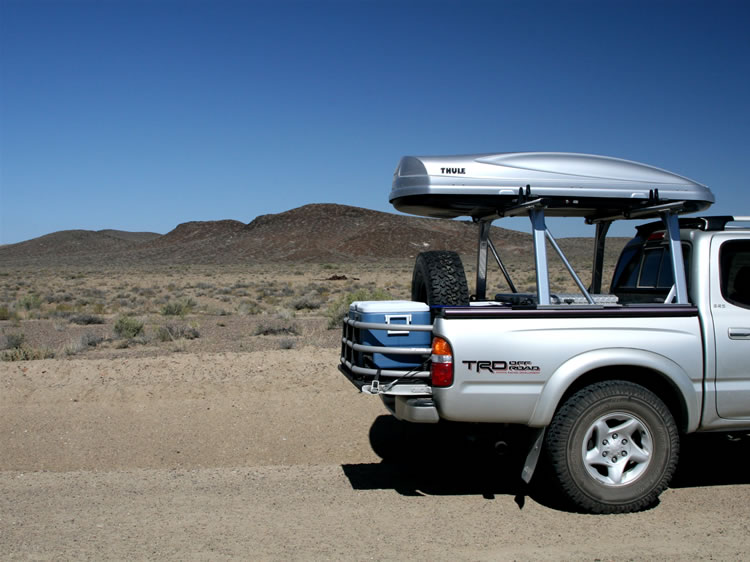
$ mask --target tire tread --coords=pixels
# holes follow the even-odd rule
[[[583,388],[566,400],[557,412],[547,430],[545,438],[545,452],[550,464],[551,471],[560,485],[560,490],[567,500],[580,510],[590,513],[623,513],[643,510],[654,504],[659,496],[667,487],[676,469],[679,445],[679,436],[676,424],[668,408],[658,397],[644,387],[628,381],[610,380],[593,384]],[[610,503],[590,497],[577,486],[568,463],[566,451],[569,437],[577,420],[584,416],[589,408],[601,401],[618,395],[637,400],[650,406],[664,421],[672,454],[668,460],[666,468],[657,485],[642,497],[626,503]]]
[[[425,297],[420,294],[420,288],[423,283],[428,305],[466,306],[469,302],[468,286],[462,262],[458,254],[451,251],[429,251],[420,253],[417,257],[414,268],[412,284],[412,300],[418,301]]]

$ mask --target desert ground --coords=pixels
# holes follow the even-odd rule
[[[368,560],[745,560],[750,550],[750,474],[744,465],[749,439],[744,435],[685,438],[678,474],[658,505],[642,513],[608,516],[581,515],[555,504],[541,490],[521,484],[517,454],[497,455],[494,429],[479,431],[438,426],[407,427],[386,415],[378,399],[360,394],[338,372],[338,331],[327,326],[341,304],[354,292],[408,298],[411,264],[404,261],[387,264],[333,264],[119,268],[0,268],[0,547],[1,559],[139,559]]]

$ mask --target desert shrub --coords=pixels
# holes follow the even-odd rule
[[[305,295],[296,299],[292,302],[292,306],[297,310],[314,310],[318,309],[323,305],[322,301],[318,298],[312,295]]]
[[[183,316],[191,312],[196,305],[196,303],[193,299],[189,299],[169,302],[162,307],[162,314],[166,316]]]
[[[262,313],[263,309],[258,302],[247,299],[242,301],[241,301],[237,308],[237,312],[241,315],[256,315]]]
[[[168,324],[157,328],[156,339],[162,342],[173,341],[180,339],[186,339],[190,340],[199,338],[200,334],[196,327],[172,324]]]
[[[6,350],[0,353],[0,361],[17,361],[36,360],[54,358],[55,352],[47,348],[34,348],[23,345],[21,346]]]
[[[64,303],[59,303],[55,305],[55,309],[51,313],[52,316],[58,318],[65,318],[69,317],[73,315],[74,308],[70,304]]]
[[[4,305],[0,307],[0,321],[10,320],[11,313],[8,307]]]
[[[103,342],[105,338],[96,334],[88,332],[81,336],[80,340],[81,344],[82,344],[88,347],[95,347],[99,344]]]
[[[292,320],[276,317],[274,318],[264,319],[256,326],[255,335],[298,335],[300,334],[298,326]]]
[[[62,353],[63,353],[67,356],[72,356],[82,352],[87,346],[82,345],[80,341],[72,341],[64,346],[62,349]]]
[[[275,292],[272,288],[268,287],[263,287],[258,289],[257,290],[257,296],[258,300],[262,300],[269,297],[274,295],[276,293]]]
[[[82,295],[90,299],[102,299],[106,298],[106,293],[104,290],[97,288],[87,288],[82,291]]]
[[[10,333],[5,336],[6,341],[5,345],[5,349],[13,349],[20,348],[24,344],[25,340],[25,334],[21,333]]]
[[[275,318],[289,321],[295,318],[295,311],[289,309],[283,308],[279,308],[276,312],[274,316]]]
[[[18,300],[18,306],[28,311],[33,309],[37,309],[41,307],[42,301],[41,297],[36,294],[29,294],[25,295]]]
[[[142,334],[134,338],[118,340],[115,344],[115,349],[123,349],[128,348],[134,345],[144,345],[150,342],[150,338],[145,335],[146,334]]]
[[[282,296],[289,297],[294,295],[294,289],[288,284],[287,284],[279,290],[279,294]]]
[[[296,340],[292,338],[284,338],[280,340],[279,344],[279,348],[282,349],[287,350],[295,348],[296,344]]]
[[[72,324],[83,325],[102,324],[104,323],[104,319],[98,316],[89,314],[81,314],[70,317],[69,320]]]
[[[314,291],[318,293],[318,295],[324,296],[330,292],[328,288],[324,285],[318,284],[313,286],[314,287]]]
[[[144,325],[142,321],[130,316],[121,316],[117,318],[114,327],[114,331],[117,337],[128,339],[131,339],[135,338],[143,333]]]
[[[344,294],[334,301],[328,308],[325,315],[328,319],[328,329],[340,328],[343,317],[348,313],[349,307],[352,302],[359,301],[388,300],[392,299],[391,295],[382,289],[375,288],[373,289],[361,289]]]
[[[95,347],[100,343],[104,341],[104,338],[95,334],[89,332],[82,335],[79,339],[69,343],[63,348],[63,352],[68,356],[75,355],[84,351],[91,347]]]

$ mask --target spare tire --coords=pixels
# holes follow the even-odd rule
[[[458,254],[451,251],[430,251],[418,254],[414,267],[412,283],[412,300],[425,303],[431,306],[439,305],[450,306],[469,306],[469,295],[468,286],[462,262]]]

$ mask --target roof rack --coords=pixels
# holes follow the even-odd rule
[[[534,252],[538,306],[552,306],[547,256],[547,243],[557,253],[586,301],[592,306],[598,306],[592,295],[600,292],[603,268],[604,240],[612,222],[621,219],[661,218],[669,243],[675,285],[666,300],[681,305],[689,303],[682,252],[674,250],[680,248],[678,215],[703,211],[714,202],[714,196],[707,187],[682,176],[640,163],[596,155],[567,153],[527,152],[444,156],[407,156],[402,158],[394,174],[389,200],[398,211],[424,216],[442,218],[470,217],[479,225],[475,298],[480,301],[486,299],[488,253],[492,253],[512,290],[516,290],[489,235],[491,222],[502,217],[527,215],[531,223]],[[597,226],[591,284],[587,289],[546,226],[546,217],[580,217]]]
[[[726,230],[728,224],[734,222],[750,222],[750,216],[705,216],[701,217],[695,217],[679,218],[679,228],[696,229],[706,231],[721,231]],[[636,227],[638,237],[645,237],[657,231],[664,229],[664,224],[661,220],[640,225]]]

